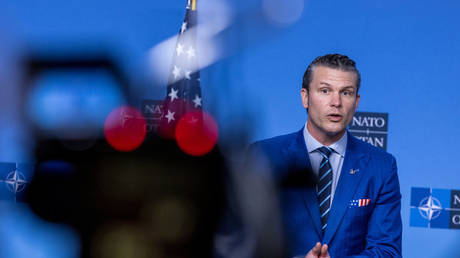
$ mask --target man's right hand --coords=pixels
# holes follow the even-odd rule
[[[330,258],[330,256],[328,252],[328,248],[327,244],[325,244],[321,246],[321,243],[317,242],[315,246],[309,251],[305,257],[306,258]]]

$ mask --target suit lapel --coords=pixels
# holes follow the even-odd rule
[[[302,129],[297,133],[295,138],[290,145],[287,150],[287,156],[289,160],[291,158],[290,163],[294,165],[294,170],[304,171],[307,173],[311,173],[311,164],[309,158],[308,151],[305,142]],[[299,190],[299,191],[302,196],[307,210],[310,215],[316,231],[320,239],[322,235],[320,217],[320,215],[315,186],[311,187],[305,187]]]
[[[349,205],[349,202],[352,198],[363,176],[364,169],[363,169],[368,159],[368,155],[362,152],[357,148],[356,139],[350,134],[348,134],[348,139],[345,157],[340,176],[332,204],[331,210],[329,215],[328,222],[324,237],[324,243],[329,243],[332,239],[336,232],[346,212]],[[352,170],[357,171],[353,173],[349,172]]]

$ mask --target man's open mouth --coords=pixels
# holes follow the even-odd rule
[[[330,114],[327,116],[330,120],[334,121],[338,121],[342,119],[342,115],[338,114]]]

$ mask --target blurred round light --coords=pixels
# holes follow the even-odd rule
[[[158,238],[170,242],[175,242],[182,241],[190,237],[193,237],[191,233],[193,232],[197,223],[196,210],[191,201],[175,197],[167,197],[157,201],[147,207],[145,212],[148,217],[151,228],[150,232],[153,234],[154,238]]]
[[[185,114],[179,121],[175,130],[175,135],[177,143],[181,150],[190,155],[195,156],[201,156],[206,154],[212,150],[217,142],[218,134],[218,129],[217,124],[212,116],[205,112],[195,111]]]
[[[105,122],[104,131],[107,142],[115,149],[119,151],[130,151],[134,150],[140,146],[146,137],[146,122],[140,111],[133,107],[127,106],[122,106],[113,110],[108,116]]]
[[[263,0],[262,6],[263,12],[267,19],[275,23],[282,25],[290,25],[296,22],[301,17],[304,7],[304,0]]]
[[[132,224],[120,222],[112,222],[99,228],[92,240],[92,246],[91,251],[93,257],[108,258],[117,258],[134,257],[138,258],[157,257],[155,250],[148,244],[149,242],[143,230],[139,226]]]

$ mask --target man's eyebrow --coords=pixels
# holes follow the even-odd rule
[[[354,86],[346,86],[340,89],[344,90],[351,89],[356,90],[356,87]]]
[[[345,86],[339,89],[343,90],[350,89],[356,90],[356,86],[352,85],[348,85],[350,86]],[[331,87],[331,85],[329,83],[325,82],[321,82],[318,84]]]

